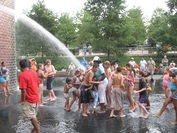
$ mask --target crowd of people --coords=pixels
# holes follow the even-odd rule
[[[129,111],[134,112],[138,106],[139,108],[139,117],[148,118],[150,114],[148,110],[150,107],[149,93],[152,91],[151,84],[153,77],[155,67],[155,63],[151,57],[147,63],[142,57],[139,68],[133,57],[125,67],[120,67],[116,61],[110,62],[111,61],[106,61],[102,63],[99,57],[95,56],[92,61],[88,62],[84,61],[85,69],[78,68],[73,70],[74,76],[66,78],[66,83],[64,87],[63,93],[65,100],[64,110],[71,111],[74,103],[78,104],[78,109],[83,117],[87,117],[92,114],[97,113],[103,114],[110,110],[110,114],[109,117],[111,118],[118,117],[115,115],[115,111],[119,111],[119,117],[124,117],[127,115],[124,111],[124,99],[127,98],[129,102]],[[40,132],[36,115],[37,115],[38,105],[42,106],[46,103],[43,99],[43,91],[44,81],[46,78],[46,88],[48,92],[48,97],[47,101],[55,102],[56,98],[55,94],[53,90],[53,84],[54,78],[56,71],[50,60],[46,60],[45,65],[36,63],[35,59],[27,60],[25,59],[20,61],[21,74],[19,76],[19,87],[21,91],[22,114],[27,120],[31,120],[34,127],[33,132]],[[166,55],[162,61],[164,71],[163,82],[163,87],[165,94],[166,98],[162,107],[159,113],[154,117],[160,118],[160,117],[167,107],[168,104],[173,103],[176,114],[176,121],[172,122],[172,124],[177,124],[177,79],[176,77],[177,73],[177,69],[174,64],[169,66]],[[5,91],[6,90],[10,93],[6,86],[7,84],[3,86]],[[139,95],[138,100],[134,98],[134,95]],[[4,65],[1,63],[2,67],[0,72],[3,73],[2,69]],[[8,77],[2,79],[8,81]],[[72,95],[72,100],[69,99]]]
[[[71,111],[73,103],[76,102],[78,105],[78,110],[82,112],[82,116],[86,117],[92,114],[97,113],[104,113],[109,110],[111,111],[109,118],[116,117],[115,110],[119,110],[119,117],[126,117],[123,106],[124,102],[124,98],[128,97],[127,98],[129,102],[129,108],[130,112],[134,112],[138,105],[140,113],[139,117],[148,118],[150,113],[148,111],[150,104],[149,95],[152,90],[151,86],[151,82],[153,82],[153,77],[156,66],[155,62],[151,57],[147,62],[143,57],[138,65],[132,57],[126,66],[127,67],[120,67],[116,61],[112,62],[106,61],[102,63],[99,57],[95,56],[92,61],[87,64],[85,72],[76,68],[73,78],[66,78],[66,84],[64,88],[64,97],[66,101],[64,108],[67,111]],[[177,74],[177,69],[175,66],[174,62],[169,64],[166,55],[162,61],[164,74],[163,79],[163,88],[165,93],[166,99],[160,113],[155,116],[159,118],[165,109],[168,104],[172,102],[174,103],[175,111],[177,111],[176,104],[177,98],[177,87],[174,85],[177,79],[173,76]],[[136,95],[139,94],[138,100],[134,99],[133,95]],[[171,124],[177,124],[177,117],[176,121]],[[72,93],[72,101],[69,100]],[[99,110],[96,108],[99,107]]]

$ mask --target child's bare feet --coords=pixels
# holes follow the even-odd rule
[[[158,114],[153,117],[159,118],[162,117]]]
[[[147,119],[149,117],[150,113],[149,112],[143,117]]]
[[[109,118],[116,118],[116,115],[110,115]]]
[[[121,114],[120,117],[122,118],[127,116],[125,114]]]
[[[142,118],[144,117],[143,114],[141,114],[137,117]]]
[[[86,113],[82,113],[83,118],[84,117],[88,117],[88,116]]]
[[[177,121],[173,121],[175,122],[169,122],[173,125],[177,125]]]
[[[106,111],[101,111],[101,110],[97,113],[102,114],[106,113],[104,112]]]

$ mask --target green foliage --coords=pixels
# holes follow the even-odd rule
[[[148,37],[155,41],[156,42],[163,42],[161,43],[166,44],[171,43],[170,34],[170,30],[169,26],[168,17],[164,10],[160,8],[158,8],[154,11],[153,16],[150,21],[150,25],[148,27]]]
[[[76,40],[76,26],[73,21],[74,21],[73,18],[72,18],[67,14],[65,13],[61,15],[58,21],[58,24],[56,36],[67,46],[70,45],[68,46],[72,46],[73,44]]]
[[[42,1],[38,0],[38,2],[32,6],[32,9],[27,13],[27,17],[28,16],[37,22],[41,25],[51,33],[54,35],[57,33],[58,29],[57,30],[58,22],[58,16],[54,14],[51,10],[47,9],[43,0]]]
[[[126,31],[127,35],[126,38],[127,44],[128,46],[141,45],[142,45],[146,38],[146,29],[143,18],[143,13],[141,9],[139,8],[134,8],[129,10],[126,18],[126,25],[127,33]]]
[[[125,22],[123,14],[125,8],[124,5],[124,0],[88,0],[86,4],[85,11],[89,12],[93,17],[93,19],[92,23],[96,24],[95,25],[95,26],[92,33],[93,33],[96,39],[94,41],[94,46],[98,49],[108,53],[108,57],[109,57],[111,53],[115,53],[116,49],[120,48],[119,47],[124,45],[123,40],[124,36],[125,38],[125,33],[124,24]],[[113,50],[114,48],[114,52]]]
[[[176,46],[177,44],[177,1],[175,0],[168,0],[167,4],[170,10],[169,14],[169,18],[170,30],[171,41],[173,46]]]
[[[157,54],[157,57],[156,55],[155,60],[157,63],[161,63],[161,61],[166,53],[168,52],[168,49],[164,48],[157,48],[156,50]]]
[[[78,13],[77,13],[76,17],[77,23],[78,32],[77,33],[77,40],[78,44],[85,43],[93,43],[95,39],[94,31],[95,27],[95,23],[93,23],[93,17],[89,12],[82,10],[84,11],[82,11]]]

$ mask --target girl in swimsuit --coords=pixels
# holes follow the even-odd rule
[[[134,100],[132,96],[134,87],[134,74],[131,64],[127,64],[126,67],[128,71],[127,77],[126,78],[128,87],[127,94],[130,104],[130,110],[133,111],[135,110],[135,104]]]
[[[163,82],[163,87],[166,98],[168,98],[170,95],[170,83],[171,79],[169,75],[169,70],[167,67],[164,71]]]
[[[43,100],[43,91],[44,79],[47,78],[48,74],[46,73],[44,74],[43,68],[44,70],[44,65],[43,64],[39,64],[37,69],[37,73],[40,80],[39,91],[39,106],[43,106],[45,103]]]
[[[177,68],[172,68],[170,69],[169,70],[169,76],[172,77],[172,82],[170,82],[170,89],[172,93],[171,92],[171,96],[168,97],[163,104],[163,105],[160,111],[156,116],[155,114],[155,117],[160,118],[162,114],[165,110],[167,108],[168,104],[173,103],[175,111],[176,117],[176,121],[170,123],[173,124],[177,125],[177,77],[176,79],[177,72]]]

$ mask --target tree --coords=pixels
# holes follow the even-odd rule
[[[170,36],[169,32],[170,32],[169,26],[168,17],[164,10],[160,8],[157,8],[154,12],[152,17],[150,21],[150,25],[148,27],[148,38],[149,38],[155,41],[156,42],[162,42],[163,44],[167,44],[171,42]]]
[[[170,29],[171,43],[173,46],[176,46],[177,42],[177,1],[175,0],[168,0],[167,4],[170,10],[169,15],[169,21]]]
[[[94,35],[96,39],[94,44],[97,49],[100,49],[108,53],[108,59],[111,53],[116,54],[121,54],[121,52],[117,52],[117,50],[120,46],[124,45],[123,39],[125,36],[124,21],[124,17],[122,13],[124,12],[124,5],[125,1],[123,0],[88,0],[86,4],[85,5],[85,11],[89,12],[93,17],[93,23],[95,24],[95,28],[92,32]]]
[[[93,17],[89,12],[82,10],[81,12],[77,13],[76,19],[77,23],[77,27],[78,31],[77,33],[78,37],[77,36],[77,41],[79,44],[84,43],[93,43],[95,39],[95,37],[93,33],[93,31],[94,31],[96,27],[95,28],[95,23],[93,23],[94,21],[93,22]]]
[[[32,9],[27,13],[27,17],[28,16],[37,22],[41,25],[51,33],[54,35],[57,33],[58,29],[57,30],[58,22],[58,16],[54,14],[51,10],[47,9],[43,0],[42,1],[38,0],[38,2],[32,6]]]
[[[70,45],[70,46],[74,44],[76,40],[76,26],[73,21],[74,21],[73,18],[69,17],[70,16],[66,13],[65,13],[61,15],[58,21],[57,31],[56,35],[66,46]]]
[[[126,20],[127,32],[126,41],[127,39],[127,45],[131,46],[134,45],[140,45],[140,44],[142,45],[146,38],[146,30],[145,23],[143,19],[143,13],[141,9],[139,8],[132,8],[134,9],[130,9],[127,14]]]
[[[43,59],[44,56],[56,56],[56,53],[50,51],[53,51],[54,47],[52,47],[49,40],[45,40],[47,39],[41,34],[44,34],[37,31],[39,30],[35,28],[37,27],[30,27],[30,24],[23,22],[23,20],[19,20],[17,23],[16,28],[16,35],[17,49],[19,50],[19,54],[23,56],[30,55],[34,56],[41,55]],[[37,3],[33,5],[31,10],[27,13],[27,17],[28,16],[37,22],[46,29],[54,35],[57,33],[58,29],[57,30],[58,23],[58,19],[56,15],[51,11],[45,7],[44,1],[38,1]]]

